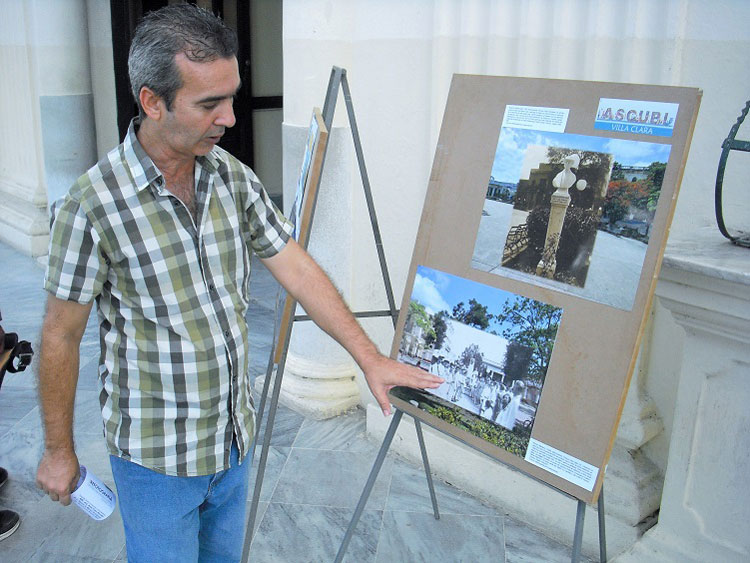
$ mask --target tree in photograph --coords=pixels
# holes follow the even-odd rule
[[[447,331],[447,324],[445,318],[447,315],[447,311],[442,311],[431,316],[432,332],[426,340],[427,344],[435,349],[440,349],[443,345]]]
[[[443,346],[448,328],[445,319],[448,315],[447,311],[442,311],[433,315],[429,314],[424,305],[414,300],[410,301],[409,310],[405,324],[406,330],[415,325],[422,329],[422,336],[424,340],[424,344],[426,348],[439,349]]]
[[[646,181],[649,193],[647,203],[648,210],[652,212],[655,211],[663,182],[665,170],[666,170],[666,163],[659,162],[655,162],[650,164],[647,168],[648,172]]]
[[[411,300],[409,307],[409,311],[407,316],[406,325],[411,326],[416,325],[422,329],[425,342],[430,338],[434,341],[436,335],[435,334],[429,314],[423,305],[417,301]]]
[[[493,317],[488,311],[487,306],[482,305],[472,298],[469,302],[468,310],[462,301],[452,308],[452,318],[464,324],[475,327],[482,330],[486,330],[489,326],[489,324]]]
[[[583,286],[588,268],[588,261],[580,257],[590,254],[594,243],[599,221],[597,214],[592,210],[569,206],[564,221],[556,254],[557,269],[555,275],[556,280]],[[538,207],[530,212],[526,220],[528,239],[528,255],[530,262],[527,270],[520,266],[520,270],[533,272],[546,247],[546,233],[549,220],[549,208]]]
[[[513,340],[507,344],[504,360],[503,369],[506,379],[506,384],[510,385],[514,380],[525,380],[529,372],[529,368],[532,360],[533,349],[517,341]]]
[[[608,189],[603,210],[603,214],[609,218],[611,224],[623,219],[636,210],[648,211],[649,191],[647,184],[642,181],[630,182],[626,180],[617,180],[610,183]]]
[[[622,165],[618,162],[614,162],[612,172],[610,178],[611,181],[618,180],[625,180],[624,174],[622,170]]]
[[[469,367],[472,363],[477,364],[481,366],[484,361],[484,357],[479,349],[479,346],[475,344],[471,344],[465,348],[458,360],[462,366]]]
[[[504,303],[502,312],[496,316],[499,322],[509,324],[508,328],[503,328],[503,336],[510,342],[514,342],[527,347],[531,350],[531,358],[528,373],[529,377],[539,382],[543,383],[547,370],[562,312],[562,309],[528,298],[522,297],[512,301],[508,300]]]
[[[473,364],[473,365],[477,366],[480,371],[480,375],[483,373],[484,369],[483,355],[479,348],[479,346],[475,344],[471,344],[470,346],[466,347],[459,357],[459,364],[465,368],[467,368]]]

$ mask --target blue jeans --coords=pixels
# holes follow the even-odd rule
[[[164,475],[118,457],[109,456],[117,489],[119,506],[125,530],[128,563],[175,562],[219,562],[240,561],[243,547],[250,460],[246,459],[241,466],[238,462],[238,450],[233,442],[231,454],[231,467],[214,475],[195,477],[180,477]]]

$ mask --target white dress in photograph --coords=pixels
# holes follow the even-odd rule
[[[513,394],[510,402],[505,409],[500,412],[496,421],[499,424],[509,430],[513,430],[521,401],[521,394],[518,393]]]

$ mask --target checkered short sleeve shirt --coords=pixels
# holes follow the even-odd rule
[[[191,476],[213,474],[228,467],[232,438],[236,435],[241,459],[250,449],[255,424],[248,372],[248,343],[245,316],[249,303],[250,251],[267,258],[283,249],[293,228],[271,201],[254,172],[219,147],[195,161],[196,221],[182,202],[166,189],[162,175],[142,148],[132,123],[124,142],[80,178],[67,195],[53,205],[48,268],[45,277],[45,289],[58,298],[83,303],[97,300],[101,350],[99,371],[104,432],[111,453],[168,475]]]

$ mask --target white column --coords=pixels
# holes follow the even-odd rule
[[[35,35],[34,18],[36,14],[30,2],[3,0],[0,5],[0,61],[3,77],[0,81],[0,121],[3,125],[3,133],[0,139],[0,239],[27,254],[36,256],[44,253],[47,245],[46,207],[47,203],[42,153],[36,52],[32,47]]]
[[[359,403],[360,397],[355,378],[358,372],[356,365],[342,347],[309,321],[298,321],[294,326],[282,380],[281,402],[308,416],[319,419],[332,417],[342,413]],[[351,169],[352,163],[351,134],[348,128],[334,127],[329,136],[329,144],[315,212],[308,250],[330,277],[345,299],[350,301],[352,238],[351,199],[352,193]],[[289,212],[293,203],[308,127],[284,123],[282,129],[284,174],[283,178],[285,210]],[[304,314],[299,306],[296,314]],[[255,386],[261,385],[262,379]]]
[[[4,133],[0,141],[0,239],[33,256],[44,255],[47,250],[48,229],[47,204],[65,193],[75,179],[96,161],[96,142],[89,58],[86,2],[82,0],[0,0],[0,63],[5,79],[0,86],[0,118]]]
[[[750,278],[747,265],[750,261],[750,251],[733,246],[722,238],[715,229],[702,229],[692,243],[670,244],[657,291],[661,303],[669,309],[677,322],[686,331],[681,360],[682,364],[677,391],[672,432],[658,524],[627,552],[616,560],[621,562],[706,561],[738,562],[750,560],[750,537],[747,532],[750,515],[750,490],[745,482],[750,453]]]

